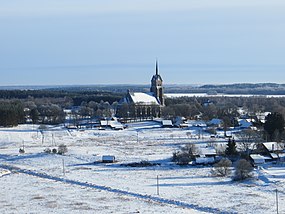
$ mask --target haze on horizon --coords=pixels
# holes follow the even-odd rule
[[[253,83],[266,82],[285,83],[282,78],[285,68],[284,58],[285,54],[285,1],[281,0],[215,0],[179,0],[175,1],[167,0],[84,0],[80,1],[72,0],[28,0],[24,1],[18,0],[11,1],[2,0],[0,11],[0,24],[1,28],[0,41],[0,86],[23,85],[73,85],[96,84],[148,84],[155,70],[155,59],[158,57],[160,72],[166,84],[196,84]]]

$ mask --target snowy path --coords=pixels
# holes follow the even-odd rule
[[[158,202],[158,203],[170,205],[174,205],[180,207],[191,209],[198,211],[210,213],[218,213],[225,214],[232,213],[215,208],[207,207],[202,207],[198,205],[188,203],[176,200],[167,199],[157,196],[145,195],[141,194],[118,189],[105,186],[79,181],[52,176],[47,174],[20,168],[19,167],[11,166],[13,165],[0,164],[0,168],[20,173],[22,173],[37,177],[54,181],[61,182],[78,186],[91,188],[95,189],[114,193],[133,197],[146,201]]]

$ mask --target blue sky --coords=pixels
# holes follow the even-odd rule
[[[0,25],[1,29],[0,38],[0,85],[69,85],[100,84],[148,84],[155,68],[155,58],[159,59],[160,71],[166,84],[214,84],[244,82],[271,82],[284,83],[285,58],[285,0],[179,0],[106,0],[102,1],[92,0],[12,0],[0,0]]]

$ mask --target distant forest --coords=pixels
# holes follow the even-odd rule
[[[196,85],[165,85],[165,93],[207,93],[211,94],[215,93],[234,94],[242,94],[265,95],[285,95],[285,84],[267,83],[259,83],[255,84],[247,83],[241,83],[237,84],[211,85],[194,86]],[[65,93],[84,94],[89,92],[93,93],[96,92],[100,93],[105,92],[122,93],[126,93],[128,90],[140,92],[149,92],[150,85],[89,85],[85,86],[39,86],[27,87],[23,86],[15,87],[0,87],[1,93],[1,98],[3,93],[5,93],[11,97],[18,98],[17,95],[24,96],[28,93],[32,93],[33,90],[35,94],[46,93],[50,93],[52,96]],[[16,91],[22,91],[21,95]],[[25,93],[24,91],[28,91]],[[4,92],[9,91],[11,92]]]
[[[165,93],[207,93],[211,94],[215,93],[232,94],[242,94],[265,95],[285,95],[285,84],[267,83],[259,83],[255,84],[247,83],[237,83],[239,84],[217,85],[204,85],[200,86],[190,85],[165,85]],[[21,91],[25,90],[29,93],[33,93],[32,91],[36,91],[34,93],[43,93],[49,91],[53,91],[54,94],[57,94],[65,92],[73,92],[76,94],[92,92],[92,93],[96,92],[100,93],[104,92],[125,93],[129,90],[133,91],[144,92],[149,92],[149,85],[88,85],[86,86],[32,86],[28,87],[23,86],[15,87],[0,87],[0,91],[2,88],[1,97],[3,93],[9,94],[13,97],[17,91]],[[24,96],[24,92],[20,93]]]
[[[213,94],[217,93],[230,94],[242,94],[263,95],[285,95],[285,84],[267,83],[249,84],[251,83],[241,83],[239,84],[215,85],[192,86],[181,85],[171,85],[167,86],[166,91],[166,93],[204,93]]]

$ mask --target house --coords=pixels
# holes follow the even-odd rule
[[[123,124],[117,121],[109,121],[109,125],[112,129],[117,130],[123,130],[124,128]]]
[[[247,109],[246,111],[243,107],[239,107],[237,110],[238,113],[240,113],[238,114],[242,116],[247,114]]]
[[[212,120],[208,122],[208,124],[209,126],[220,127],[222,126],[223,122],[221,119],[213,118]]]
[[[277,161],[279,158],[278,154],[281,153],[283,153],[284,147],[280,143],[274,142],[264,142],[266,143],[262,143],[263,148],[263,152],[267,155],[272,158],[273,161]]]
[[[283,145],[279,144],[281,143],[273,142],[264,142],[266,143],[262,143],[263,148],[268,152],[270,153],[274,152],[278,152],[283,151],[284,148]]]
[[[198,149],[198,153],[200,157],[216,157],[217,153],[215,148],[214,147],[210,147],[206,146],[208,147],[201,147]]]
[[[107,127],[108,125],[108,121],[106,120],[100,120],[100,127]]]
[[[100,127],[98,128],[103,129],[105,129],[103,128],[109,127],[115,130],[123,130],[124,128],[123,124],[116,120],[117,119],[111,118],[113,119],[101,120],[100,123]]]
[[[216,159],[217,153],[214,147],[210,147],[206,146],[207,147],[198,147],[196,152],[195,153],[195,163],[198,164],[211,164],[215,163]]]
[[[205,121],[199,120],[188,120],[188,122],[189,126],[196,127],[207,127],[207,125]]]
[[[258,120],[262,123],[265,123],[265,120],[268,115],[272,113],[270,112],[258,112],[260,113],[256,113],[256,116]]]
[[[162,127],[167,128],[172,128],[173,126],[173,124],[171,120],[162,120],[161,123],[162,123]]]
[[[213,157],[198,157],[195,159],[195,163],[198,164],[202,164],[206,165],[207,164],[211,164],[215,163],[215,158]]]
[[[186,118],[182,117],[176,117],[175,119],[175,123],[173,124],[177,127],[182,128],[187,128],[189,126],[187,121]]]
[[[202,106],[207,107],[214,104],[212,101],[208,100],[202,104],[204,105]]]
[[[250,158],[254,165],[258,165],[266,163],[265,162],[265,160],[271,160],[270,158],[259,154],[252,154],[251,153]]]
[[[270,161],[277,161],[281,156],[283,159],[284,155],[284,148],[282,144],[275,142],[267,142],[263,143],[258,146],[259,154],[265,157],[265,162]]]
[[[238,120],[238,121],[240,128],[244,129],[248,129],[252,127],[252,121],[251,123],[250,119],[242,119]]]
[[[111,155],[103,155],[102,158],[102,162],[105,163],[114,163],[115,161],[115,156]]]

